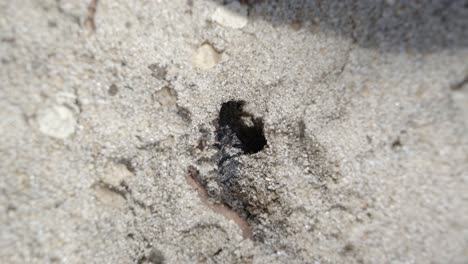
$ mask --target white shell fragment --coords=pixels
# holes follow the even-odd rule
[[[227,5],[218,7],[212,16],[212,20],[225,27],[233,28],[234,29],[238,29],[242,28],[246,26],[248,22],[247,11],[247,6],[243,5],[236,1]]]
[[[207,70],[214,67],[214,66],[218,64],[220,57],[219,53],[209,44],[207,43],[199,47],[195,53],[193,58],[193,62],[194,66],[203,70]]]
[[[72,111],[68,108],[64,106],[60,105],[55,105],[48,108],[44,109],[38,113],[37,119],[39,130],[44,134],[55,138],[64,139],[70,136],[75,132],[77,123],[76,118]]]

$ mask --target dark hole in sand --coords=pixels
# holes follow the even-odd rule
[[[232,100],[222,104],[219,115],[218,122],[218,129],[216,133],[217,141],[222,145],[230,145],[233,147],[241,149],[244,154],[252,154],[263,150],[267,143],[263,130],[264,126],[262,119],[254,117],[251,113],[246,112],[243,108],[246,103],[245,101],[236,101]]]

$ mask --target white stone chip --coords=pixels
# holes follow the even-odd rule
[[[48,108],[44,109],[38,113],[37,119],[39,130],[44,134],[55,138],[64,139],[70,136],[75,132],[77,123],[76,118],[72,111],[68,108],[64,106],[60,105],[55,105]]]
[[[203,44],[202,46],[198,48],[193,58],[193,63],[195,67],[205,70],[207,70],[214,67],[214,66],[218,64],[220,57],[219,53],[209,44]]]
[[[231,28],[238,29],[242,28],[246,26],[248,22],[247,11],[247,6],[243,5],[236,1],[224,6],[218,7],[212,16],[212,20],[223,26]]]

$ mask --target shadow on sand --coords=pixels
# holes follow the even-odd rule
[[[247,5],[250,20],[262,19],[276,26],[289,23],[294,29],[304,29],[311,33],[323,32],[335,34],[352,39],[354,43],[365,48],[373,48],[388,52],[397,52],[404,50],[420,53],[430,53],[442,50],[468,48],[468,0],[414,0],[408,1],[398,0],[265,0],[241,0],[242,5]],[[234,1],[219,1],[213,0],[221,5],[224,5]]]

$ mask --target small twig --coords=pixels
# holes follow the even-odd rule
[[[90,2],[87,9],[87,17],[85,23],[86,29],[87,27],[88,31],[90,34],[95,32],[96,28],[94,19],[97,7],[98,1],[99,0],[90,0]]]

